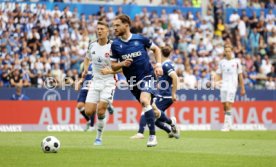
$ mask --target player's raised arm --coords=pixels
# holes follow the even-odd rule
[[[112,61],[111,64],[111,66],[112,70],[117,72],[118,74],[117,70],[118,71],[123,67],[129,67],[131,64],[133,60],[131,59],[127,59],[121,62]]]
[[[111,60],[111,67],[114,72],[116,72],[120,70],[121,70],[122,67],[129,67],[131,64],[133,60],[131,59],[127,59],[121,62],[119,62],[119,60],[113,44],[111,46],[111,50],[112,54],[110,58]]]
[[[145,42],[147,47],[147,44],[150,48],[150,50],[152,50],[154,54],[156,62],[156,65],[154,71],[156,76],[162,76],[163,74],[162,66],[161,62],[161,58],[162,54],[161,53],[161,49],[159,47],[152,43],[151,43],[147,38]]]
[[[175,71],[174,71],[168,75],[172,78],[172,100],[175,101],[176,101],[176,93],[178,85],[178,77]]]
[[[114,74],[116,74],[122,72],[122,69],[116,70],[118,71],[113,71],[112,69],[107,67],[107,68],[102,69],[101,72],[103,75]]]
[[[88,57],[85,57],[84,61],[83,65],[84,63],[84,69],[82,74],[82,78],[83,78],[87,75],[88,71],[88,69],[90,61]]]

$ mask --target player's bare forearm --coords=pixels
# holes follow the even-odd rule
[[[170,76],[172,79],[172,98],[174,102],[176,99],[176,93],[178,86],[178,77],[176,73],[174,71]]]
[[[215,82],[217,82],[221,80],[221,74],[216,74],[215,77]]]
[[[84,64],[84,71],[88,71],[88,69],[90,61],[87,57],[85,57]]]
[[[131,66],[131,65],[133,61],[133,59],[127,59],[121,62],[111,62],[111,67],[113,71],[117,71],[121,69],[123,67],[127,67]]]
[[[243,78],[243,74],[242,73],[238,75],[239,85],[241,89],[241,95],[244,95],[245,94],[245,90]]]
[[[117,71],[121,69],[123,66],[122,62],[111,62],[111,67],[113,71]]]
[[[161,51],[159,47],[155,46],[154,47],[150,49],[154,52],[156,63],[161,63]]]
[[[119,70],[115,71],[111,70],[113,69],[107,68],[105,68],[101,70],[101,73],[104,75],[112,74],[116,74],[122,71],[121,68]]]

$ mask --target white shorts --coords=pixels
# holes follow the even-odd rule
[[[88,91],[86,99],[86,103],[98,103],[100,101],[106,101],[106,102],[111,104],[113,102],[113,98],[115,91],[115,84],[111,83],[107,83],[102,81],[94,81],[96,82],[92,82]]]
[[[233,103],[235,99],[236,91],[222,90],[220,92],[221,102],[229,102]]]

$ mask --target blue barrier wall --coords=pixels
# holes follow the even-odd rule
[[[23,93],[28,96],[31,100],[73,100],[77,99],[78,92],[72,89],[67,89],[63,90],[59,89],[52,90],[33,88],[23,88]],[[178,96],[178,100],[183,101],[189,100],[194,101],[200,101],[204,100],[211,101],[215,101],[219,100],[220,96],[219,94],[219,90],[180,90],[177,92]],[[272,101],[270,100],[276,101],[276,90],[272,91],[273,90],[247,90],[247,92],[246,96],[241,97],[237,92],[236,101]],[[135,99],[131,94],[129,90],[118,90],[118,88],[115,92],[115,96],[114,99],[117,100],[135,100]],[[6,100],[10,99],[11,95],[16,92],[14,88],[0,88],[0,100]]]

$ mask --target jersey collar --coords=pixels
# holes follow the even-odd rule
[[[125,40],[120,37],[120,40],[124,42],[128,42],[132,37],[132,32],[127,40]]]

